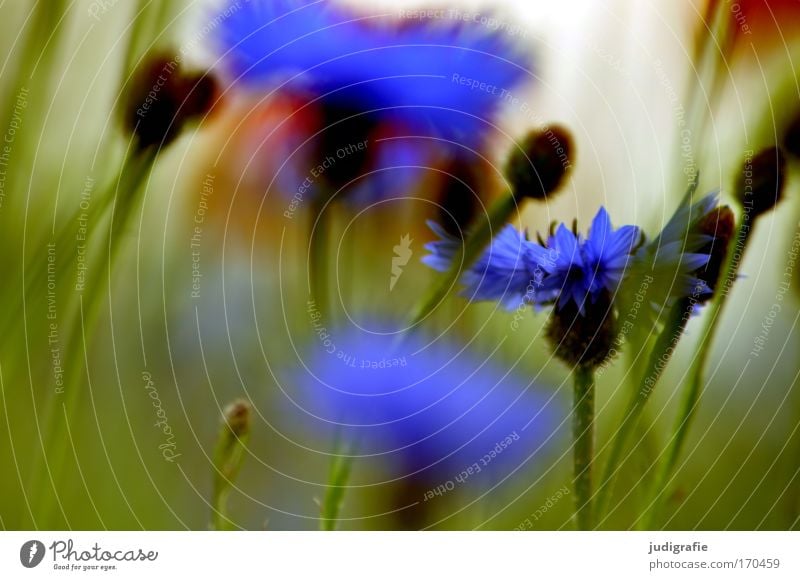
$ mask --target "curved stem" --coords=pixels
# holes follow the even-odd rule
[[[409,326],[414,326],[428,316],[450,293],[457,284],[460,275],[472,266],[497,232],[508,220],[517,208],[517,199],[512,195],[508,195],[490,208],[487,220],[480,223],[477,228],[469,233],[459,252],[454,257],[451,266],[441,281],[432,285],[428,293],[420,299],[412,312]]]
[[[218,531],[227,530],[232,527],[232,521],[228,516],[227,501],[243,463],[245,449],[249,440],[250,434],[249,416],[250,410],[249,405],[236,404],[226,414],[224,423],[219,435],[213,458],[214,466],[214,478],[212,500],[213,511],[212,518],[212,528]],[[240,418],[238,424],[234,423],[236,417],[235,412],[245,419]]]
[[[646,530],[651,528],[658,514],[661,505],[665,500],[672,475],[682,451],[697,409],[705,379],[705,369],[719,324],[721,313],[730,290],[738,275],[738,269],[752,229],[745,215],[745,219],[738,227],[734,236],[735,246],[728,252],[723,283],[717,289],[706,319],[706,323],[698,345],[698,351],[689,373],[689,382],[684,392],[665,458],[658,469],[652,490],[650,502],[642,520],[642,524]]]
[[[320,530],[325,531],[336,531],[338,521],[353,463],[352,448],[346,449],[338,442],[335,449],[335,454],[332,458],[328,478],[328,483],[323,500],[320,507]]]
[[[55,498],[55,485],[60,480],[66,462],[68,438],[65,433],[66,422],[73,417],[82,391],[81,384],[84,368],[78,361],[88,360],[81,355],[91,345],[85,329],[92,329],[99,310],[103,274],[110,275],[114,259],[120,246],[121,231],[132,213],[133,207],[138,199],[139,188],[146,182],[146,174],[152,166],[156,155],[155,151],[147,151],[140,156],[126,160],[114,184],[109,197],[116,200],[100,261],[91,268],[93,275],[91,281],[87,280],[84,292],[71,316],[71,321],[64,359],[73,363],[67,370],[63,387],[64,399],[59,406],[60,399],[50,398],[45,409],[43,421],[47,429],[46,434],[51,446],[52,469],[47,461],[44,448],[34,471],[33,487],[39,499],[38,507],[46,523]],[[48,483],[52,488],[53,493],[48,493]],[[59,420],[63,412],[65,420]],[[100,201],[106,207],[107,201]]]

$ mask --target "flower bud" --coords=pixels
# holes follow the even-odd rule
[[[753,219],[775,207],[781,201],[785,183],[786,161],[783,151],[777,147],[771,147],[761,151],[751,159],[746,159],[735,191],[746,211],[750,212]]]
[[[583,314],[572,300],[561,308],[556,307],[551,314],[545,334],[553,347],[555,355],[568,365],[595,368],[602,364],[612,356],[616,330],[615,316],[608,293],[604,293],[592,304],[585,304]]]
[[[213,498],[214,512],[213,520],[215,529],[227,529],[228,521],[225,514],[227,497],[242,464],[244,447],[250,434],[252,407],[247,401],[240,399],[231,403],[223,412],[223,424],[218,437],[213,459],[215,469],[214,476]]]
[[[783,142],[783,146],[787,153],[796,158],[800,158],[800,114],[797,114],[785,132]]]
[[[713,295],[723,266],[726,260],[729,245],[735,230],[735,215],[729,206],[721,206],[710,212],[697,223],[697,232],[702,235],[708,236],[713,239],[697,251],[702,254],[709,254],[710,258],[706,265],[695,273],[700,280],[704,281],[712,292],[707,298]]]
[[[219,92],[217,83],[213,77],[202,73],[185,73],[176,59],[162,55],[149,58],[135,74],[131,85],[124,118],[125,128],[136,138],[138,150],[143,150],[151,146],[166,146],[179,136],[186,123],[208,113],[217,99]]]
[[[252,409],[250,403],[240,398],[227,406],[223,413],[223,424],[217,442],[215,453],[215,463],[221,478],[226,481],[232,479],[238,470],[241,460],[241,449],[250,435]]]
[[[561,186],[571,167],[574,150],[572,137],[568,130],[558,125],[542,130],[533,131],[527,135],[520,146],[515,147],[505,167],[505,174],[510,184],[513,195],[518,199],[526,198],[545,199]]]
[[[243,399],[237,399],[227,406],[223,415],[225,424],[228,428],[231,435],[239,439],[244,438],[249,432],[250,428],[252,407],[249,402]]]

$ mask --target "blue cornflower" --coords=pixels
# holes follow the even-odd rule
[[[527,240],[526,236],[511,225],[505,225],[493,239],[490,245],[471,268],[462,277],[464,288],[460,294],[472,300],[487,301],[499,301],[507,310],[512,310],[527,302],[531,302],[535,284],[541,279],[544,273],[533,259],[536,254],[533,242]],[[451,235],[435,222],[428,221],[429,228],[441,239],[427,243],[425,247],[430,253],[423,257],[422,262],[434,269],[443,272],[447,271],[460,249],[462,240]]]
[[[233,11],[221,21],[219,32],[223,65],[237,81],[253,86],[276,86],[336,100],[352,109],[373,111],[380,116],[412,123],[418,129],[427,129],[444,138],[475,144],[479,135],[485,132],[487,118],[501,105],[500,91],[511,91],[529,72],[530,63],[520,46],[509,36],[471,22],[440,22],[398,19],[388,14],[364,16],[336,2],[300,0],[251,0]],[[480,81],[474,87],[468,75],[473,75]]]
[[[295,424],[313,425],[304,431],[323,435],[330,440],[337,435],[355,444],[355,452],[363,461],[376,460],[385,465],[395,465],[399,475],[420,477],[427,480],[448,479],[487,454],[492,455],[491,464],[482,467],[498,476],[501,467],[516,469],[532,458],[538,458],[553,441],[555,432],[565,416],[560,403],[532,380],[498,366],[491,358],[439,341],[428,343],[416,334],[399,341],[392,334],[377,334],[352,329],[333,331],[325,344],[318,342],[302,354],[300,363],[282,381],[293,404],[291,413],[283,413],[283,419]],[[501,453],[491,453],[503,441]]]
[[[300,165],[300,172],[281,164],[276,182],[288,194],[297,188],[296,174],[303,175],[326,159],[331,160],[322,177],[313,178],[313,194],[348,187],[347,198],[361,203],[408,195],[425,177],[426,168],[444,164],[463,153],[463,148],[482,148],[491,129],[494,115],[503,102],[503,91],[512,93],[531,72],[530,58],[516,40],[498,30],[492,31],[474,22],[409,20],[386,14],[366,16],[336,2],[300,0],[252,0],[246,3],[231,2],[217,30],[221,67],[235,85],[292,96],[301,103],[295,114],[309,119],[307,141],[291,152],[288,165]],[[347,148],[360,143],[355,156]]]
[[[717,208],[719,203],[719,192],[713,192],[692,203],[691,190],[679,205],[658,236],[648,243],[642,245],[636,253],[631,274],[631,285],[641,285],[641,279],[651,280],[647,288],[647,300],[656,311],[670,307],[680,298],[693,296],[699,298],[711,294],[711,289],[697,273],[710,261],[710,246],[713,246],[714,236],[703,232],[700,223]],[[633,286],[630,291],[635,292]]]
[[[559,310],[572,301],[583,315],[585,304],[594,304],[601,293],[608,292],[614,294],[624,277],[631,255],[640,239],[640,229],[634,226],[624,226],[615,230],[606,209],[601,208],[593,221],[586,239],[561,224],[543,245],[530,241],[512,226],[506,226],[492,242],[479,260],[461,279],[466,288],[461,294],[479,300],[496,300],[512,308],[520,305],[520,299],[536,305],[556,304]],[[427,265],[443,271],[450,263],[458,248],[456,239],[446,235],[439,227],[431,227],[442,239],[425,246],[433,253],[423,259]]]
[[[563,223],[548,240],[546,248],[538,246],[535,259],[547,274],[544,279],[544,292],[539,295],[544,301],[555,300],[558,308],[562,308],[572,300],[582,314],[587,303],[594,304],[601,293],[614,294],[622,280],[640,237],[639,227],[627,225],[615,230],[612,225],[608,212],[602,206],[593,221],[585,240],[568,229]]]
[[[448,232],[440,225],[432,220],[426,222],[429,227],[440,239],[428,243],[423,247],[431,253],[424,256],[421,261],[430,267],[440,272],[446,272],[451,266],[461,247],[463,240],[452,235]]]

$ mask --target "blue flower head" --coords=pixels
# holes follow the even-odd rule
[[[606,209],[601,208],[593,221],[586,239],[561,224],[543,245],[531,241],[509,224],[497,236],[474,266],[463,275],[462,282],[465,287],[462,295],[478,300],[497,300],[510,309],[519,306],[520,300],[540,306],[555,303],[559,309],[573,301],[582,314],[587,304],[594,304],[601,293],[607,292],[613,295],[619,287],[640,237],[639,227],[625,226],[615,230]],[[432,253],[423,259],[426,264],[439,270],[445,270],[457,252],[459,242],[447,236],[437,227],[432,227],[441,239],[426,246]]]
[[[236,81],[252,86],[298,91],[347,104],[349,108],[375,112],[379,117],[401,119],[419,130],[464,143],[474,144],[485,131],[487,120],[502,102],[500,91],[512,91],[530,72],[529,59],[511,37],[472,22],[401,21],[386,14],[371,16],[361,15],[333,0],[250,0],[241,7],[239,2],[231,3],[219,28],[222,65]]]
[[[472,300],[485,301],[499,301],[507,310],[512,310],[525,303],[532,302],[535,282],[543,276],[543,271],[537,267],[537,263],[533,260],[535,243],[528,241],[526,236],[511,225],[505,225],[493,239],[490,245],[472,267],[463,274],[462,281],[464,285],[461,295]],[[429,243],[425,247],[430,253],[423,257],[422,262],[434,269],[442,272],[447,271],[457,255],[463,242],[447,233],[442,227],[434,222],[428,221],[429,227],[440,239]]]
[[[677,299],[692,296],[698,298],[710,294],[710,288],[696,273],[710,261],[709,247],[713,245],[713,236],[703,233],[700,227],[701,221],[719,205],[719,192],[713,192],[692,203],[692,191],[690,191],[667,222],[658,236],[648,243],[644,244],[636,253],[630,279],[630,288],[626,289],[626,294],[634,293],[644,280],[648,281],[646,289],[647,300],[656,312],[672,306]]]
[[[607,292],[613,296],[622,280],[640,237],[640,229],[635,226],[625,226],[614,230],[608,213],[602,206],[593,221],[585,240],[572,232],[563,224],[558,227],[554,235],[549,238],[546,249],[555,255],[555,260],[548,261],[544,248],[538,247],[538,261],[547,274],[544,280],[547,293],[555,299],[558,308],[565,306],[571,299],[582,313],[586,305],[595,303],[600,293]]]
[[[310,430],[330,440],[336,432],[355,444],[355,454],[364,461],[379,460],[384,465],[394,465],[401,474],[426,478],[449,478],[488,453],[493,455],[491,471],[535,465],[554,438],[554,432],[563,419],[561,405],[532,380],[498,366],[491,358],[438,342],[427,344],[416,335],[402,337],[351,330],[332,331],[328,346],[317,343],[302,355],[302,365],[285,374],[285,384],[294,406],[287,421],[313,426]],[[504,442],[502,453],[491,454],[499,442]]]
[[[494,115],[504,101],[502,91],[513,92],[531,73],[530,59],[512,37],[474,22],[400,19],[390,14],[364,15],[333,0],[251,0],[246,3],[230,2],[216,34],[222,70],[233,83],[250,89],[295,95],[303,104],[296,114],[310,116],[316,124],[306,143],[292,152],[291,163],[302,167],[298,172],[284,166],[276,182],[289,193],[297,187],[295,174],[304,175],[328,156],[335,160],[335,168],[325,171],[329,189],[348,188],[347,198],[360,204],[407,195],[424,179],[425,169],[463,154],[464,148],[481,149],[491,131]],[[344,159],[334,153],[361,142],[366,149]],[[315,179],[314,190],[327,186],[321,180]]]

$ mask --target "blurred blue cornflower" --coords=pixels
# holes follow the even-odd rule
[[[302,356],[301,365],[286,374],[283,382],[293,403],[290,422],[307,425],[330,440],[337,435],[354,445],[354,453],[363,460],[371,458],[394,466],[399,475],[434,481],[451,478],[465,468],[487,457],[479,471],[493,472],[493,482],[517,468],[525,469],[541,463],[541,455],[555,442],[557,429],[564,419],[564,411],[553,393],[547,393],[531,379],[498,366],[491,358],[441,341],[426,343],[418,334],[406,335],[401,342],[392,335],[351,329],[331,332],[325,342],[319,342]]]
[[[508,35],[473,22],[399,18],[388,13],[366,16],[336,2],[300,0],[252,0],[246,3],[230,2],[217,32],[221,66],[234,85],[295,95],[304,103],[297,112],[314,118],[318,133],[310,133],[306,151],[292,151],[293,161],[307,169],[330,157],[336,167],[323,167],[328,186],[338,188],[370,172],[377,172],[354,186],[348,197],[368,200],[408,194],[409,187],[423,178],[422,168],[459,156],[462,148],[480,148],[492,130],[493,117],[507,93],[513,92],[531,71],[530,59],[520,45]],[[366,145],[356,153],[336,154],[360,143]]]
[[[508,309],[518,307],[523,302],[541,306],[555,303],[559,310],[572,301],[582,315],[587,304],[594,304],[602,293],[614,294],[622,281],[641,237],[639,227],[625,226],[615,230],[606,209],[601,208],[594,219],[586,238],[570,230],[563,224],[559,225],[544,244],[534,242],[508,224],[493,241],[473,267],[462,276],[462,295],[475,300],[498,300]],[[441,238],[425,246],[431,253],[423,258],[423,262],[437,270],[446,270],[458,252],[460,241],[449,235],[433,223],[430,228]]]

